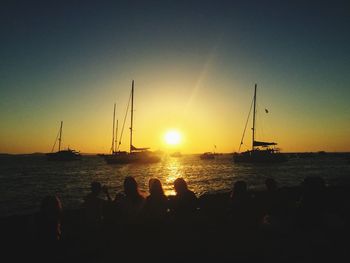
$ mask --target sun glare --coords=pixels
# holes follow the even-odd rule
[[[165,137],[165,142],[169,145],[178,145],[181,141],[181,135],[178,131],[172,130],[173,131],[169,131],[165,134],[164,139]]]

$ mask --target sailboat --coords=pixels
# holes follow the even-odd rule
[[[233,153],[233,158],[234,162],[241,163],[274,163],[287,161],[286,156],[280,153],[279,149],[275,147],[278,144],[275,142],[269,142],[257,141],[255,137],[256,127],[255,128],[256,118],[256,104],[257,84],[255,84],[254,94],[253,101],[253,116],[252,139],[252,146],[251,150],[248,150],[244,152]],[[241,142],[240,144],[239,151],[243,143],[244,135],[246,130],[244,130]],[[248,120],[250,113],[249,111]]]
[[[119,153],[121,152],[119,151],[118,150],[117,138],[118,134],[118,119],[117,121],[115,116],[116,112],[116,103],[114,104],[113,119],[112,137],[112,143],[110,151],[110,154],[97,154],[100,156],[106,158],[106,156],[111,155],[113,155]],[[116,123],[116,129],[115,126],[115,121]]]
[[[160,161],[160,157],[153,152],[149,151],[149,148],[138,148],[133,145],[133,120],[134,88],[134,80],[132,80],[131,98],[131,113],[130,136],[130,145],[129,152],[125,151],[113,150],[111,154],[103,156],[105,160],[108,164],[117,164],[138,163],[154,163]],[[112,143],[112,149],[113,147],[113,141]]]
[[[57,137],[56,139],[53,147],[51,153],[47,153],[46,155],[49,161],[65,161],[80,160],[81,156],[82,155],[78,152],[74,150],[69,148],[69,147],[65,150],[61,150],[62,132],[63,125],[63,121],[61,121],[59,132],[58,141],[58,150],[57,152],[53,152],[55,146],[57,142]]]

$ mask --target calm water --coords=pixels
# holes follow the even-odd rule
[[[164,158],[162,162],[154,164],[107,165],[101,157],[95,156],[85,156],[79,161],[64,163],[47,161],[45,156],[22,156],[0,157],[0,216],[29,213],[37,210],[41,200],[47,194],[57,193],[61,198],[64,208],[74,208],[80,205],[84,196],[88,193],[90,182],[95,179],[108,186],[112,197],[121,190],[124,177],[128,175],[134,176],[138,182],[141,190],[147,192],[148,181],[152,176],[160,179],[167,194],[173,194],[173,181],[179,177],[183,177],[188,183],[190,188],[198,195],[217,192],[228,191],[236,180],[242,179],[246,180],[250,188],[262,188],[265,177],[272,177],[276,179],[280,186],[293,186],[301,183],[304,177],[310,175],[321,175],[329,185],[350,184],[350,165],[344,158],[324,156],[298,159],[294,158],[285,163],[276,165],[260,165],[234,164],[230,155],[222,155],[214,160],[201,160],[196,154],[177,158],[172,157]]]

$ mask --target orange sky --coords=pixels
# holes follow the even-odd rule
[[[230,152],[237,151],[248,113],[253,94],[253,85],[244,87],[238,82],[228,90],[222,89],[221,93],[209,89],[205,83],[191,87],[191,83],[159,82],[143,81],[135,81],[134,130],[134,146],[139,147],[149,147],[153,150],[174,151],[180,151],[184,153],[199,153],[207,151],[213,151],[216,144],[216,152]],[[6,121],[6,125],[1,130],[1,141],[0,146],[1,152],[17,153],[50,152],[59,129],[60,120],[64,120],[62,147],[70,147],[85,153],[107,153],[111,147],[112,129],[113,103],[117,100],[117,114],[120,132],[131,87],[131,80],[112,84],[106,84],[106,90],[100,94],[93,93],[83,95],[79,103],[70,97],[59,113],[57,109],[58,105],[46,109],[39,107],[35,111],[19,114],[14,112],[15,117]],[[276,103],[275,99],[263,93],[272,94],[268,87],[258,87],[257,139],[278,142],[281,149],[286,152],[303,151],[349,151],[350,145],[347,136],[350,130],[349,122],[344,121],[344,116],[335,117],[322,110],[323,115],[317,116],[311,111],[304,113],[299,109],[291,107],[287,104],[288,98]],[[181,144],[175,146],[166,144],[164,138],[165,132],[176,129],[182,134]],[[129,136],[130,112],[126,121],[121,150],[129,150]],[[245,135],[243,150],[251,146],[251,119]],[[114,86],[125,86],[119,96],[112,96]],[[264,112],[265,107],[269,108],[269,113]],[[218,82],[217,86],[226,84]]]

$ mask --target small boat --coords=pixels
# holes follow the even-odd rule
[[[79,152],[69,148],[69,146],[67,149],[63,150],[61,150],[62,132],[63,125],[63,121],[61,121],[61,123],[59,133],[58,139],[56,137],[56,139],[51,153],[47,153],[46,155],[49,161],[70,161],[79,160],[81,159],[81,155]],[[57,139],[58,141],[58,150],[57,152],[53,152],[55,146],[57,142]]]
[[[219,154],[216,153],[216,145],[214,145],[213,152],[206,152],[200,155],[200,158],[203,159],[215,159],[215,156]]]
[[[248,150],[244,152],[233,153],[233,158],[234,162],[241,163],[275,163],[287,161],[286,155],[280,153],[279,149],[275,147],[278,143],[272,142],[257,141],[255,138],[256,126],[255,128],[256,116],[256,97],[257,85],[255,84],[254,94],[253,101],[253,116],[252,139],[252,146],[251,150]],[[246,130],[244,130],[241,142],[240,144],[239,151],[243,143],[244,135]],[[249,111],[248,120],[250,113]]]
[[[217,154],[210,152],[206,152],[200,155],[201,160],[202,159],[215,159],[215,155]]]
[[[130,148],[129,152],[125,151],[119,151],[118,148],[113,150],[111,154],[107,154],[103,156],[107,164],[117,164],[140,163],[153,163],[161,161],[159,155],[149,150],[149,148],[138,148],[133,145],[133,115],[134,109],[133,111],[134,97],[134,79],[132,82],[131,97],[130,95],[131,105],[131,115],[130,138]],[[112,150],[113,148],[113,144],[114,138],[112,141]]]

